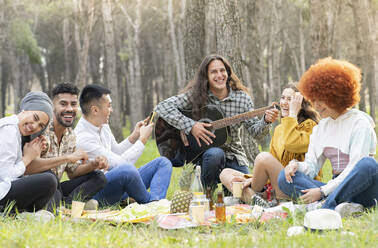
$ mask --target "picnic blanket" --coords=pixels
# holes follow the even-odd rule
[[[170,201],[163,199],[163,200],[142,204],[134,203],[129,205],[123,209],[119,210],[112,210],[108,209],[97,211],[84,211],[79,220],[84,220],[86,219],[95,221],[100,220],[115,224],[124,223],[151,223],[152,220],[156,220],[157,224],[164,229],[176,229],[200,226],[201,225],[209,226],[216,224],[215,211],[211,211],[206,217],[204,223],[198,224],[194,223],[186,213],[170,214]],[[264,209],[258,206],[251,207],[251,206],[244,204],[239,204],[232,206],[226,206],[226,222],[234,222],[238,224],[258,221],[261,222],[265,222],[275,218],[286,218],[288,213],[284,210],[287,209],[294,210],[295,206],[291,203],[287,203],[273,208]],[[64,208],[63,215],[70,216],[70,210]]]
[[[162,200],[156,201],[145,204],[132,203],[123,209],[119,210],[109,210],[109,209],[97,211],[84,211],[80,219],[87,219],[96,221],[100,220],[117,224],[122,223],[147,223],[153,219],[156,216],[160,214],[166,214],[170,212],[170,201],[164,199]],[[70,216],[70,210],[65,209],[63,212],[63,215]]]
[[[283,211],[269,212],[265,212],[261,207],[255,206],[253,209],[251,206],[243,204],[240,204],[232,206],[226,206],[226,221],[229,222],[233,221],[238,224],[247,223],[256,221],[265,222],[275,218],[287,218],[287,213]],[[191,221],[189,215],[185,214],[170,214],[160,215],[155,218],[159,226],[164,229],[177,229],[193,227],[200,226],[210,226],[216,224],[216,220],[214,211],[211,211],[209,215],[206,218],[205,223],[197,224]]]

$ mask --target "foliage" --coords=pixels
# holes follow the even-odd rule
[[[25,20],[19,19],[15,19],[11,21],[10,26],[10,31],[11,35],[10,35],[12,42],[17,50],[20,52],[24,52],[28,55],[31,62],[34,63],[40,64],[41,62],[41,56],[39,47],[32,31],[29,24],[24,21]]]

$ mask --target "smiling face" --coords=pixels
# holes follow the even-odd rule
[[[213,60],[208,66],[208,76],[209,88],[212,93],[216,95],[227,93],[227,82],[228,76],[227,71],[223,62],[219,60]]]
[[[113,111],[112,106],[112,100],[109,94],[107,94],[102,96],[99,102],[100,103],[98,107],[99,107],[97,117],[100,124],[107,124],[109,123],[110,115],[112,112]]]
[[[294,90],[290,88],[287,88],[283,90],[280,100],[281,114],[282,117],[287,117],[289,114],[289,104],[292,97],[295,93],[295,91]]]
[[[33,134],[37,133],[42,130],[48,125],[49,119],[48,115],[44,112],[40,111],[22,111],[22,112],[18,114],[19,121],[18,125],[20,132],[22,136],[29,136]]]
[[[56,95],[53,102],[54,106],[54,112],[55,118],[59,124],[65,127],[71,127],[73,124],[75,120],[77,114],[78,108],[78,97],[79,96],[68,93],[63,93]]]

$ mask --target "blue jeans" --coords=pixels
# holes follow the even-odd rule
[[[359,161],[348,175],[336,189],[329,194],[322,208],[333,209],[339,204],[343,202],[353,202],[361,204],[365,207],[370,207],[375,205],[378,198],[378,163],[372,157],[365,157]],[[286,194],[295,198],[297,198],[302,195],[301,189],[316,188],[326,184],[315,180],[300,172],[296,172],[296,176],[292,177],[293,183],[286,182],[284,170],[282,170],[278,178],[278,184],[281,190]]]
[[[202,156],[201,173],[201,179],[204,186],[205,187],[209,186],[213,188],[215,187],[217,183],[220,183],[219,175],[224,168],[231,168],[246,174],[250,173],[247,166],[240,166],[236,158],[232,160],[226,158],[225,153],[222,148],[213,147],[206,150]]]
[[[138,169],[131,165],[122,165],[114,168],[105,174],[107,181],[105,188],[96,194],[93,198],[99,201],[100,205],[113,205],[125,199],[130,196],[139,203],[146,203],[157,200],[164,199],[170,183],[172,168],[171,162],[166,157],[160,157],[151,161]],[[146,191],[150,187],[150,192]]]

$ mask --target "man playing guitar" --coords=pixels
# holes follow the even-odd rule
[[[167,122],[174,127],[182,131],[187,135],[192,134],[199,147],[211,145],[214,141],[216,137],[210,129],[213,124],[192,120],[195,119],[200,119],[201,109],[208,105],[215,105],[224,113],[225,117],[229,117],[244,113],[253,110],[253,102],[247,91],[247,89],[240,81],[233,71],[226,59],[218,55],[209,55],[204,58],[201,64],[194,79],[184,88],[183,93],[169,98],[159,103],[155,110],[156,113]],[[203,152],[194,162],[201,165],[201,178],[204,185],[214,187],[215,184],[219,182],[219,175],[223,168],[232,168],[244,173],[248,173],[248,161],[244,150],[241,143],[239,132],[243,123],[246,126],[249,134],[256,138],[267,134],[271,123],[275,121],[279,115],[279,110],[275,109],[266,110],[263,118],[259,119],[255,117],[230,126],[229,129],[229,138],[226,143],[219,147],[212,147]],[[181,110],[191,109],[193,119],[184,115]],[[258,149],[256,145],[254,149]]]

